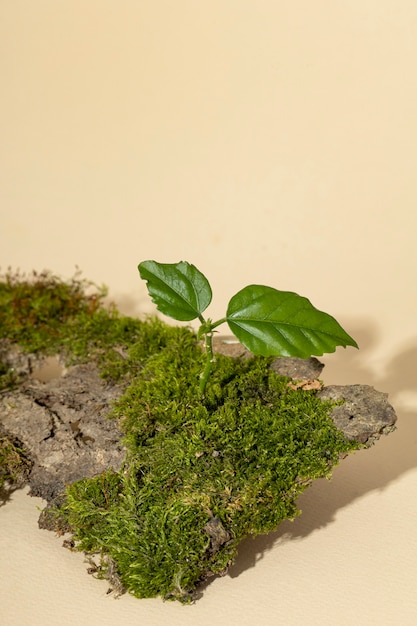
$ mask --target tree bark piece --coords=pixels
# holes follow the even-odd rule
[[[122,436],[116,421],[108,419],[112,404],[123,392],[122,385],[108,385],[100,378],[97,367],[93,364],[73,366],[63,371],[63,375],[46,382],[41,382],[33,377],[33,359],[12,348],[8,360],[15,362],[20,375],[27,377],[18,389],[0,394],[0,423],[4,431],[24,445],[33,464],[28,481],[31,495],[39,496],[49,501],[54,500],[67,484],[81,478],[94,476],[110,468],[118,470],[124,460],[125,450],[121,441]],[[331,416],[337,427],[350,439],[370,445],[383,434],[389,433],[394,427],[396,415],[385,394],[365,385],[325,386],[318,394],[323,400],[344,401],[341,405],[334,408]],[[308,359],[280,358],[275,360],[271,367],[277,374],[290,377],[296,380],[312,380],[319,376],[324,366],[316,358]],[[224,354],[247,357],[251,355],[242,346],[217,340],[216,346]],[[42,363],[37,361],[36,368],[40,367]]]
[[[377,391],[372,386],[356,384],[357,385],[342,386],[334,385],[323,388],[318,395],[323,400],[339,401],[343,400],[343,404],[333,409],[331,416],[337,428],[343,432],[348,439],[371,445],[383,434],[388,434],[395,428],[396,416],[394,409],[388,402],[388,394]]]
[[[118,471],[125,456],[125,451],[121,441],[121,434],[116,421],[108,419],[111,403],[123,392],[120,387],[106,385],[100,377],[97,369],[93,364],[70,367],[63,376],[44,383],[29,377],[19,389],[0,395],[0,421],[5,432],[22,443],[33,463],[29,481],[31,495],[38,496],[51,501],[62,491],[65,485],[81,478],[94,476],[111,467]]]

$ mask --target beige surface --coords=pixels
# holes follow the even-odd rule
[[[367,382],[388,393],[399,414],[399,430],[370,451],[356,454],[337,469],[332,482],[318,482],[299,501],[304,514],[292,524],[284,524],[273,537],[247,542],[231,575],[212,583],[195,607],[106,596],[106,585],[87,576],[82,558],[60,548],[61,540],[36,528],[38,502],[18,492],[0,512],[0,623],[5,626],[210,624],[269,625],[369,624],[410,626],[417,623],[417,560],[416,525],[417,451],[416,212],[417,190],[417,4],[412,0],[289,1],[107,0],[4,0],[0,4],[0,177],[0,266],[53,270],[69,278],[78,264],[88,278],[109,284],[112,295],[127,313],[152,311],[135,266],[146,257],[168,262],[185,259],[195,263],[211,280],[215,294],[210,316],[221,317],[230,295],[253,281],[299,292],[336,317],[360,343],[361,351],[339,350],[326,358],[325,382]]]

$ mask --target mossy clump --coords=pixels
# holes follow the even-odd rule
[[[175,330],[155,318],[143,320],[121,315],[114,306],[105,304],[107,290],[83,279],[77,273],[71,280],[64,280],[48,271],[34,272],[28,275],[10,270],[0,276],[0,347],[2,340],[6,345],[15,344],[25,352],[36,355],[51,355],[58,354],[69,364],[95,361],[100,369],[102,376],[115,383],[138,372],[144,360],[167,344]],[[15,386],[20,377],[6,364],[0,361],[0,390]]]
[[[9,272],[0,278],[0,348],[6,353],[10,344],[34,355],[59,354],[67,363],[94,362],[107,382],[121,384],[124,390],[111,415],[120,422],[128,454],[121,472],[109,470],[93,478],[87,478],[69,485],[56,511],[58,529],[71,528],[77,549],[102,555],[98,573],[138,597],[155,597],[191,601],[200,582],[214,574],[223,573],[235,558],[238,545],[248,535],[266,534],[297,514],[296,499],[312,480],[329,475],[333,465],[359,444],[346,440],[330,419],[331,403],[321,401],[314,390],[292,389],[287,378],[278,376],[270,369],[270,358],[236,359],[219,355],[203,399],[198,388],[206,357],[193,331],[183,327],[172,327],[156,319],[140,320],[120,315],[114,307],[104,307],[105,292],[76,277],[68,283],[47,272],[25,276]],[[14,476],[13,460],[19,452],[16,442],[0,441],[0,467],[6,468],[4,481]],[[7,361],[0,365],[0,394],[19,382],[19,377]]]
[[[288,386],[289,379],[277,376],[270,368],[270,360],[263,358],[239,359],[219,356],[204,400],[199,393],[199,376],[204,363],[204,356],[192,333],[179,328],[176,340],[148,359],[139,377],[134,380],[114,408],[113,417],[120,419],[128,451],[125,466],[120,473],[110,471],[95,478],[79,481],[69,487],[61,515],[72,528],[78,549],[103,555],[101,570],[104,576],[109,563],[125,589],[139,598],[157,596],[186,602],[191,600],[198,584],[212,574],[223,573],[234,560],[238,545],[246,536],[269,533],[285,519],[293,519],[297,514],[296,499],[312,480],[327,475],[342,456],[359,446],[347,440],[335,427],[329,415],[333,405],[321,401],[314,391],[294,390]]]
[[[14,388],[18,386],[21,378],[17,372],[0,358],[0,393],[4,390],[9,390]]]
[[[70,280],[64,280],[48,271],[26,274],[9,270],[0,276],[0,394],[6,394],[18,389],[25,381],[30,371],[30,359],[55,354],[68,365],[79,363],[94,363],[109,384],[128,384],[132,377],[137,375],[148,358],[168,344],[179,331],[155,318],[141,320],[121,315],[113,305],[106,305],[106,289],[97,287],[77,274]],[[20,487],[27,481],[30,470],[28,455],[19,442],[0,431],[0,489]],[[28,355],[26,361],[22,357]]]
[[[0,432],[0,499],[6,499],[9,492],[22,486],[26,482],[31,466],[27,451],[24,448],[18,441],[4,433]]]

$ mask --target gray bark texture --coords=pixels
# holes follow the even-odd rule
[[[35,357],[21,353],[15,348],[11,348],[2,360],[8,362],[21,377],[22,381],[18,388],[0,394],[0,431],[21,443],[27,452],[32,465],[28,480],[31,495],[40,496],[51,503],[69,482],[85,477],[92,477],[110,468],[119,470],[125,455],[117,422],[107,418],[113,403],[123,392],[122,386],[106,384],[100,376],[94,364],[73,366],[66,369],[59,365],[59,356],[55,362],[55,371],[46,376],[47,367],[51,368],[51,362],[37,361]],[[394,427],[396,415],[385,394],[365,385],[323,387],[319,392],[320,398],[333,401],[344,400],[343,404],[334,408],[332,418],[337,426],[350,439],[370,445],[383,434],[389,433]],[[278,374],[291,377],[295,381],[301,381],[300,386],[316,381],[324,366],[315,358],[305,360],[290,358],[277,358],[271,366]],[[250,356],[241,346],[217,340],[215,347],[217,351],[234,356]],[[213,542],[219,540],[213,529]]]

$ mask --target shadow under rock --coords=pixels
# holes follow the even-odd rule
[[[383,490],[395,477],[397,470],[392,473],[385,463],[381,472],[381,464],[377,459],[369,457],[375,449],[358,451],[342,461],[342,465],[334,468],[331,480],[323,479],[315,480],[297,500],[297,506],[301,513],[293,522],[286,520],[273,532],[266,535],[246,538],[240,545],[238,555],[234,564],[230,569],[228,573],[233,579],[246,570],[251,568],[279,543],[305,538],[315,531],[325,527],[334,522],[338,511],[344,508],[355,500],[374,490]],[[380,455],[382,459],[390,452],[385,448],[384,452]],[[395,437],[395,433],[389,436]]]
[[[405,473],[417,467],[417,410],[403,409],[395,407],[398,419],[397,430],[387,438],[383,437],[373,448],[358,451],[342,461],[334,470],[331,481],[324,479],[315,481],[298,499],[297,506],[303,513],[293,521],[284,521],[276,531],[264,536],[249,537],[240,544],[238,557],[228,573],[234,579],[244,571],[255,566],[258,561],[278,543],[307,536],[316,530],[326,526],[335,520],[337,512],[357,499],[374,490],[382,490]],[[331,366],[333,384],[348,384],[361,383],[373,385],[377,390],[389,393],[391,402],[400,393],[406,391],[415,393],[417,398],[417,341],[416,345],[394,356],[389,362],[384,377],[376,377],[372,371],[365,367],[363,357],[356,351],[343,351]],[[373,329],[361,327],[351,332],[365,352],[375,344],[376,333]],[[323,377],[328,385],[325,370]]]
[[[391,359],[387,366],[385,376],[378,383],[384,386],[389,393],[398,393],[404,391],[411,391],[417,394],[417,337],[409,342],[409,346]],[[416,413],[417,411],[417,401],[416,403]]]
[[[354,337],[358,344],[360,350],[350,347],[346,348],[338,347],[335,353],[326,354],[318,358],[325,366],[322,376],[325,385],[336,384],[344,385],[355,384],[368,384],[375,387],[380,391],[385,391],[385,389],[377,388],[378,380],[374,373],[367,364],[370,354],[377,347],[380,342],[378,331],[374,323],[370,320],[363,319],[363,320],[353,322],[348,320],[344,321],[342,325]]]

